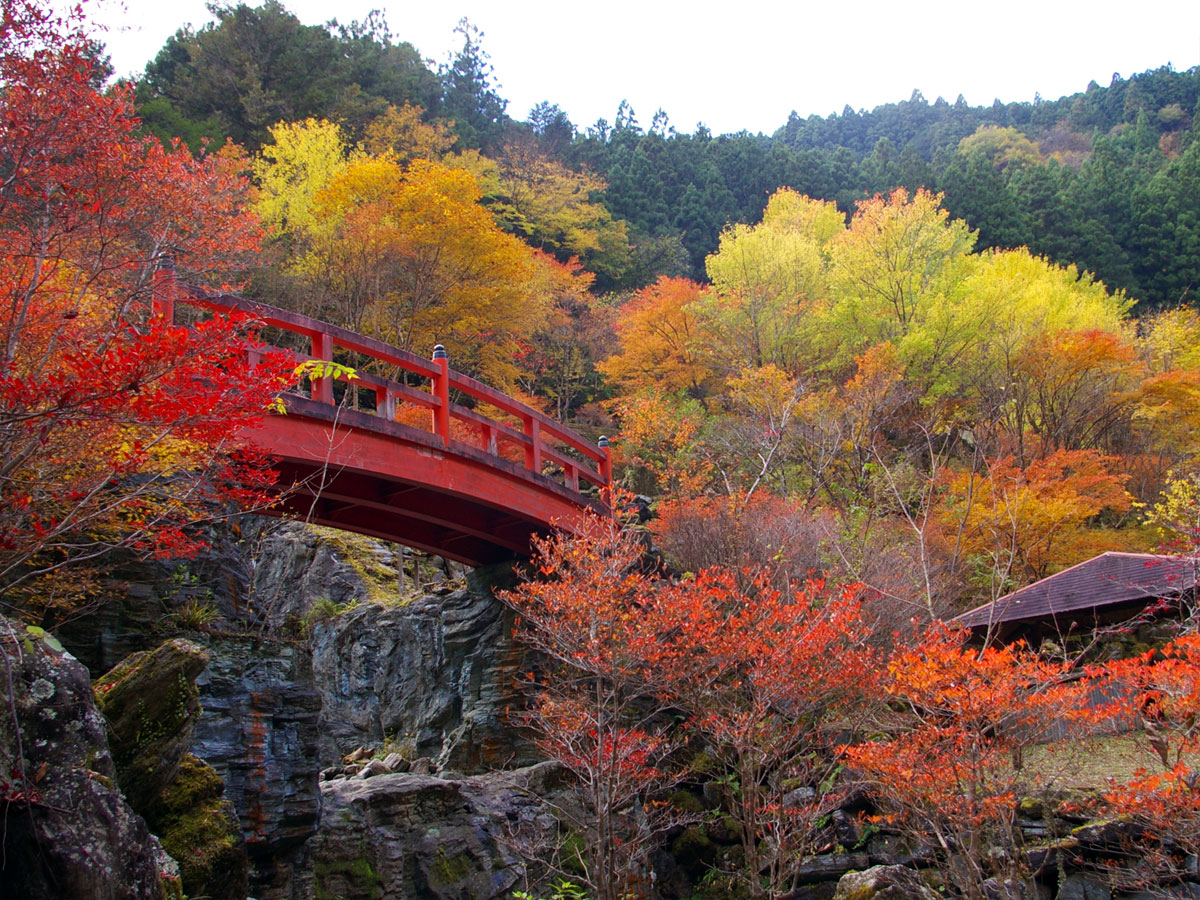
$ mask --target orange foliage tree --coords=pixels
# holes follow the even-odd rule
[[[1017,802],[1029,786],[1021,765],[1023,748],[1046,740],[1046,729],[1053,721],[1068,719],[1082,707],[1083,689],[1061,680],[1066,667],[1049,663],[1021,646],[974,648],[965,645],[966,634],[936,623],[910,646],[901,646],[891,656],[883,686],[899,716],[885,727],[891,736],[851,747],[846,751],[849,767],[868,782],[882,819],[908,836],[914,847],[932,851],[947,882],[971,900],[987,896],[985,882],[991,878],[1016,890],[1031,879],[1014,813]]]
[[[820,581],[776,591],[762,579],[740,578],[730,570],[712,570],[677,584],[638,573],[641,544],[614,523],[595,519],[580,538],[557,538],[540,546],[539,566],[546,581],[530,582],[505,597],[521,617],[521,633],[527,642],[560,665],[545,672],[528,719],[543,750],[572,770],[593,821],[584,824],[587,879],[600,896],[616,896],[628,885],[656,821],[653,793],[681,776],[662,759],[684,736],[694,735],[711,753],[716,775],[723,775],[746,857],[737,879],[753,897],[781,897],[794,886],[798,864],[821,836],[817,820],[832,807],[838,753],[833,735],[851,732],[870,689],[874,658],[854,591],[827,590]],[[679,730],[674,719],[683,715],[687,728]]]
[[[695,399],[704,399],[715,387],[715,374],[705,362],[701,349],[701,322],[691,306],[702,297],[703,286],[689,279],[661,276],[656,282],[636,292],[619,310],[616,327],[620,343],[620,351],[598,366],[602,373],[635,391],[652,388],[670,393],[683,393]]]
[[[534,563],[540,577],[500,596],[518,613],[517,637],[549,661],[536,683],[537,696],[523,717],[542,752],[559,761],[574,776],[585,817],[570,820],[570,825],[585,838],[569,862],[582,869],[584,882],[601,900],[616,900],[628,896],[664,822],[665,806],[651,804],[657,793],[674,779],[663,760],[679,741],[668,734],[669,718],[660,716],[663,706],[650,689],[656,677],[651,663],[659,654],[660,624],[645,611],[652,605],[655,580],[642,572],[643,543],[615,519],[590,516],[577,536],[560,535],[537,541]]]
[[[1018,459],[1026,460],[1061,449],[1110,448],[1121,436],[1114,431],[1127,421],[1128,393],[1136,373],[1133,348],[1118,334],[1097,330],[1040,335],[1022,349],[1008,375],[1009,383],[1003,405],[1008,412],[1011,438],[1018,448]]]
[[[1024,583],[1041,578],[1053,570],[1090,555],[1083,544],[1090,536],[1083,526],[1106,509],[1122,513],[1130,508],[1130,499],[1123,486],[1126,477],[1108,471],[1113,459],[1093,450],[1059,450],[1022,468],[1011,457],[995,461],[984,473],[961,472],[950,476],[941,514],[946,532],[957,536],[959,556],[974,557],[1000,587],[1012,582]],[[1092,535],[1092,547],[1102,547],[1103,535]]]
[[[697,401],[676,401],[671,398],[648,392],[618,400],[613,406],[621,424],[621,436],[615,447],[617,461],[630,469],[636,479],[641,472],[643,478],[639,489],[654,491],[660,490],[678,496],[699,495],[709,484],[714,468],[709,447],[700,437],[707,423]]]
[[[795,889],[799,864],[820,845],[820,818],[837,806],[836,772],[840,759],[834,735],[854,734],[869,706],[876,664],[855,588],[829,589],[820,580],[778,591],[761,579],[748,586],[731,571],[715,569],[664,589],[655,599],[653,614],[666,626],[653,667],[666,695],[688,712],[688,726],[704,742],[730,780],[727,801],[737,824],[744,857],[738,880],[748,897],[784,897]]]
[[[546,319],[549,298],[532,288],[539,264],[531,251],[517,239],[502,232],[480,204],[481,190],[470,173],[417,159],[404,168],[387,156],[355,160],[314,197],[315,223],[309,253],[295,265],[306,277],[353,305],[345,310],[348,322],[396,346],[424,354],[436,343],[444,343],[456,368],[478,374],[497,384],[510,385],[517,374],[512,362],[521,339],[529,337]]]
[[[1127,782],[1111,785],[1104,798],[1108,813],[1134,825],[1124,846],[1127,853],[1124,867],[1111,866],[1109,872],[1123,889],[1145,889],[1171,883],[1185,874],[1188,857],[1200,853],[1200,772],[1196,761],[1200,745],[1200,635],[1190,634],[1178,637],[1159,650],[1091,669],[1089,675],[1115,701],[1103,711],[1130,727],[1155,757],[1156,766],[1139,768]]]
[[[101,95],[91,87],[93,61],[77,21],[59,18],[40,3],[7,4],[0,28],[0,84],[4,84],[0,144],[0,303],[0,590],[9,602],[16,587],[28,592],[39,577],[120,547],[163,555],[188,555],[198,546],[183,528],[206,504],[263,500],[264,474],[257,461],[234,452],[239,432],[261,414],[283,380],[283,366],[272,355],[257,370],[247,366],[239,322],[219,318],[184,329],[150,312],[160,259],[170,253],[188,280],[220,279],[243,266],[257,246],[258,222],[242,210],[247,186],[233,162],[138,137],[128,91]],[[39,603],[57,602],[47,589]]]
[[[563,421],[598,393],[601,385],[595,366],[609,351],[613,340],[611,308],[597,302],[589,290],[594,278],[573,259],[562,264],[544,252],[534,254],[540,265],[535,274],[534,287],[551,301],[546,322],[529,338],[521,342],[518,365],[522,372],[519,384],[534,398],[543,398],[554,415]]]

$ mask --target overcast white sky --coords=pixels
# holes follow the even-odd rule
[[[539,100],[557,103],[580,129],[603,117],[611,122],[620,101],[628,98],[644,128],[661,106],[679,131],[691,132],[701,120],[716,134],[742,130],[771,132],[785,123],[789,111],[822,115],[907,99],[915,87],[932,103],[939,94],[952,103],[960,92],[971,105],[1032,100],[1036,91],[1048,99],[1084,89],[1090,79],[1106,86],[1115,71],[1125,76],[1171,62],[1178,71],[1200,64],[1200,0],[1073,0],[928,0],[822,0],[818,2],[611,0],[553,3],[519,0],[428,0],[400,3],[385,0],[283,0],[305,24],[361,19],[373,8],[383,8],[393,33],[437,64],[462,45],[453,28],[463,15],[484,31],[483,47],[490,55],[510,116],[522,120]],[[100,0],[89,15],[114,28],[106,37],[118,74],[138,73],[172,33],[187,22],[198,28],[211,19],[202,0],[123,0]]]

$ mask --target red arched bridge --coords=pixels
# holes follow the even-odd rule
[[[280,483],[287,486],[278,509],[316,523],[389,540],[475,566],[529,554],[531,537],[558,528],[571,531],[589,508],[604,513],[612,468],[605,438],[597,446],[542,413],[451,368],[440,344],[431,361],[376,340],[308,317],[227,294],[179,287],[180,300],[218,312],[238,310],[303,341],[311,353],[291,352],[298,363],[308,360],[333,361],[337,349],[395,377],[328,367],[311,380],[308,395],[284,393],[285,414],[267,416],[251,438],[279,460]],[[451,400],[470,398],[489,415]]]

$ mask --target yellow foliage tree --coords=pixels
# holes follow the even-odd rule
[[[405,170],[392,156],[357,158],[313,199],[314,223],[311,250],[297,261],[295,268],[332,297],[341,298],[343,320],[401,348],[425,354],[436,342],[445,344],[455,367],[474,373],[505,387],[514,382],[520,340],[527,339],[545,320],[548,304],[546,293],[537,290],[538,264],[530,248],[498,228],[480,202],[480,187],[469,173],[425,160],[414,160]]]
[[[406,163],[415,159],[442,160],[457,139],[452,130],[452,123],[444,120],[424,121],[424,108],[406,102],[400,108],[390,104],[384,113],[369,123],[365,132],[363,145],[367,153],[377,156],[392,154],[399,162]]]
[[[962,326],[957,312],[959,284],[970,264],[968,255],[974,244],[976,234],[940,206],[941,197],[922,189],[911,195],[901,187],[887,197],[879,196],[860,202],[848,228],[830,242],[830,305],[820,320],[823,348],[834,365],[843,365],[873,344],[892,341],[914,375],[926,369],[931,383],[947,364]]]
[[[653,386],[670,393],[684,393],[702,401],[715,387],[716,377],[701,355],[699,322],[692,306],[703,296],[703,286],[688,279],[661,276],[655,283],[638,291],[620,308],[616,326],[621,349],[598,366],[599,370],[606,376],[635,391]]]
[[[805,364],[800,336],[803,317],[825,293],[828,245],[844,229],[844,217],[834,204],[809,198],[789,189],[780,189],[769,199],[760,225],[733,225],[722,233],[717,251],[706,259],[706,270],[715,290],[695,308],[711,334],[706,346],[716,365],[731,375],[746,366],[757,367],[771,364],[796,375]]]
[[[628,264],[630,251],[628,232],[624,222],[614,220],[606,207],[595,199],[607,186],[603,180],[586,171],[576,171],[549,157],[530,142],[510,142],[495,160],[470,149],[450,159],[446,163],[470,171],[481,184],[483,202],[503,229],[520,237],[532,246],[565,261],[576,256],[591,270],[618,276]]]
[[[1130,303],[1121,292],[1113,293],[1072,266],[1063,267],[1021,250],[987,252],[976,258],[962,286],[963,320],[975,323],[971,336],[944,382],[945,388],[969,399],[976,421],[979,440],[991,439],[990,455],[1014,454],[1022,462],[1046,450],[1102,445],[1122,416],[1133,372],[1132,331],[1125,317]]]
[[[1042,159],[1038,146],[1023,133],[1011,126],[982,125],[971,135],[959,141],[958,152],[966,156],[982,155],[998,170],[1002,171],[1011,166],[1016,166],[1040,163]]]
[[[300,122],[290,123],[281,122],[269,129],[272,142],[264,145],[252,165],[253,174],[260,189],[255,208],[262,221],[279,235],[293,238],[311,231],[318,224],[313,209],[314,198],[355,160],[361,157],[361,151],[349,147],[340,126],[328,121],[309,118]]]
[[[1161,374],[1175,369],[1194,371],[1200,371],[1200,313],[1191,308],[1182,307],[1177,309],[1162,311],[1141,319],[1138,326],[1143,335],[1141,345],[1144,357],[1151,374]]]

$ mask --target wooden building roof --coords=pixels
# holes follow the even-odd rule
[[[989,629],[1002,635],[1037,627],[1063,633],[1108,622],[1121,621],[1138,614],[1155,600],[1175,598],[1196,586],[1199,561],[1195,558],[1138,553],[1107,552],[960,615],[952,620],[954,624],[978,630]]]

